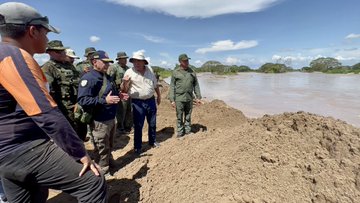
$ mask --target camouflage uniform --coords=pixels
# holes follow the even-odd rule
[[[76,71],[78,72],[82,75],[86,73],[87,71],[85,70],[91,70],[92,68],[92,66],[91,61],[86,59],[86,60],[80,62],[76,64]]]
[[[195,72],[191,68],[183,69],[181,67],[174,70],[172,74],[169,93],[169,98],[171,102],[175,102],[176,106],[177,124],[177,132],[178,136],[183,136],[181,135],[187,134],[191,132],[191,115],[193,106],[194,92],[197,99],[201,99],[200,89],[197,77]]]
[[[85,139],[86,131],[86,126],[76,123],[74,119],[74,108],[77,101],[77,94],[78,85],[80,77],[79,73],[77,72],[72,64],[58,61],[51,59],[42,66],[42,70],[46,77],[49,84],[50,94],[53,98],[57,104],[59,109],[63,113],[74,129],[78,134],[79,137],[83,140]],[[51,50],[51,47],[47,48]]]
[[[131,100],[130,98],[127,100],[123,100],[120,102],[118,104],[117,112],[116,116],[118,128],[119,130],[124,132],[125,131],[129,132],[131,129],[133,125],[132,113],[131,106]],[[107,72],[109,76],[110,76],[115,83],[118,90],[120,93],[120,87],[125,71],[129,69],[129,67],[125,65],[123,68],[119,63],[114,63],[109,67]],[[122,59],[126,59],[128,58],[125,52],[119,52],[118,51],[116,60]]]
[[[93,47],[89,47],[85,49],[85,54],[86,60],[84,60],[76,64],[76,69],[81,75],[81,76],[87,72],[89,72],[92,68],[91,60],[92,56],[92,54],[96,52],[96,49]]]

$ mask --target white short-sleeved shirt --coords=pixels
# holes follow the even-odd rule
[[[157,86],[157,80],[153,71],[150,67],[146,66],[146,69],[144,75],[142,75],[138,72],[136,71],[134,67],[133,67],[129,69],[125,72],[124,77],[129,76],[130,78],[130,85],[128,93],[131,98],[136,99],[147,99],[151,98],[154,94],[155,93],[155,89]]]

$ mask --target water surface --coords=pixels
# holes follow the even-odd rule
[[[345,121],[360,128],[360,75],[350,74],[333,74],[311,73],[304,73],[294,72],[296,73],[274,74],[250,73],[240,73],[234,76],[223,76],[213,75],[209,73],[199,74],[198,77],[200,83],[202,94],[207,100],[220,99],[227,103],[228,105],[240,110],[248,117],[260,117],[266,114],[277,114],[285,112],[293,112],[302,111],[314,113],[325,116],[331,116]]]

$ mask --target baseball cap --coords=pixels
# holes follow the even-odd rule
[[[192,58],[190,58],[185,54],[180,54],[178,60],[179,58],[179,61],[191,59]]]
[[[56,33],[60,33],[60,30],[50,25],[48,17],[44,16],[41,15],[38,11],[31,7],[23,3],[15,2],[8,2],[6,3],[0,4],[0,25],[10,24],[27,25],[40,25],[44,27],[50,31]]]
[[[93,59],[99,59],[105,62],[108,62],[113,63],[113,60],[109,58],[108,54],[104,51],[103,50],[100,50],[96,51],[93,55]]]

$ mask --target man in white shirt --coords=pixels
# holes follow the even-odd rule
[[[145,58],[143,54],[135,53],[129,61],[133,64],[134,67],[126,71],[121,86],[122,92],[127,92],[132,100],[133,115],[134,129],[134,149],[136,154],[140,155],[142,146],[142,130],[144,123],[146,117],[148,124],[148,136],[149,142],[148,142],[151,147],[158,147],[161,145],[156,142],[156,114],[157,110],[156,103],[159,105],[161,101],[161,97],[159,89],[155,75],[152,69],[147,66],[148,62]],[[154,95],[155,91],[157,95],[156,101]]]

